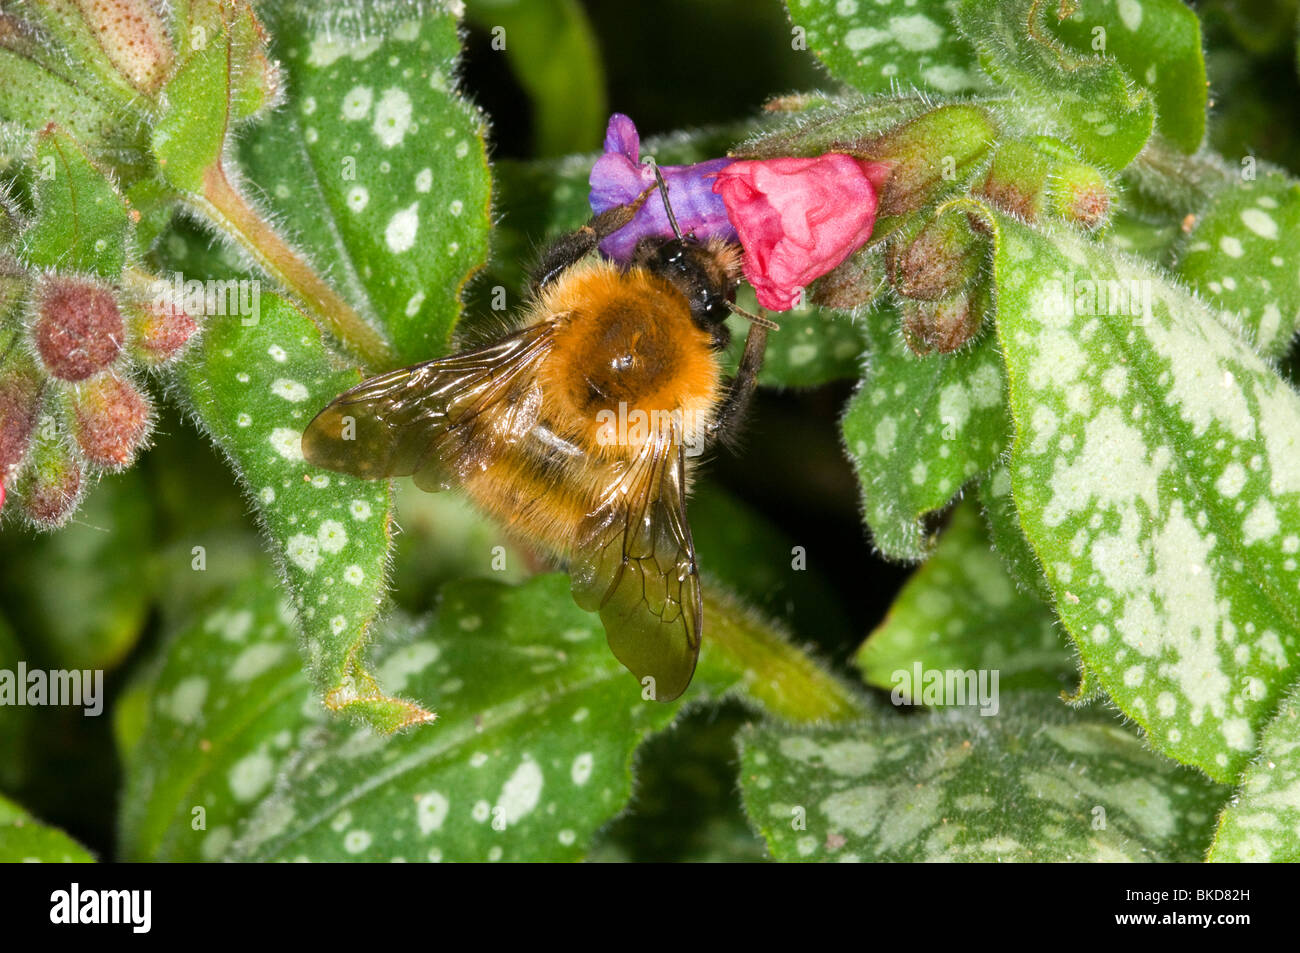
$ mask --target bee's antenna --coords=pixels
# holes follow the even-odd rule
[[[679,240],[684,239],[669,202],[669,191],[661,172],[653,156],[647,156],[644,162],[650,166],[655,176],[667,218],[675,236]]]
[[[732,302],[726,302],[726,306],[735,314],[742,316],[752,323],[757,324],[770,330],[780,330],[779,324],[764,316],[752,313],[740,307]]]

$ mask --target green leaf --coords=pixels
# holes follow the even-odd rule
[[[0,863],[42,862],[49,863],[93,863],[95,859],[88,850],[59,829],[41,823],[15,802],[0,795]]]
[[[1053,32],[1078,53],[1086,56],[1096,51],[1098,42],[1105,44],[1099,52],[1114,59],[1132,79],[1150,90],[1156,107],[1156,129],[1186,154],[1196,153],[1205,135],[1208,90],[1200,24],[1196,13],[1180,0],[1076,0],[1077,7],[1070,17],[1058,21],[1054,15],[1048,18]]]
[[[863,319],[824,308],[805,306],[778,315],[780,330],[769,334],[763,367],[759,376],[759,385],[781,387],[814,387],[837,380],[852,379],[860,376],[860,364],[866,345]],[[727,366],[738,366],[748,328],[748,320],[734,316],[728,323],[732,333]],[[753,311],[757,304],[751,300],[741,302],[741,306]],[[744,296],[753,298],[747,287]]]
[[[0,592],[9,618],[24,635],[25,648],[44,653],[57,668],[102,669],[118,666],[138,641],[147,622],[155,586],[150,563],[150,549],[153,543],[153,518],[148,491],[137,471],[105,476],[88,497],[75,522],[54,534],[0,536],[0,562],[6,569],[0,577]]]
[[[988,544],[976,504],[967,501],[958,506],[932,557],[914,573],[898,595],[884,620],[861,646],[854,660],[868,685],[885,689],[902,689],[902,698],[921,705],[914,668],[918,663],[923,671],[997,671],[999,690],[1027,688],[1046,690],[1070,688],[1076,667],[1049,607],[1030,595],[1019,592]]]
[[[871,0],[786,0],[793,24],[804,29],[808,46],[836,79],[854,86],[867,95],[915,87],[949,95],[983,89],[988,85],[981,72],[973,49],[952,24],[951,3],[944,0],[914,0],[912,4],[895,6]]]
[[[534,156],[545,157],[590,150],[599,146],[608,116],[600,48],[582,5],[576,0],[468,0],[465,19],[489,35],[491,50],[503,56],[529,100],[532,108]]]
[[[436,618],[426,624],[391,623],[376,645],[380,673],[393,688],[438,701],[440,716],[435,726],[387,737],[332,720],[324,723],[294,658],[291,611],[264,579],[256,578],[172,640],[150,697],[149,723],[129,758],[122,819],[124,853],[132,859],[178,860],[221,859],[579,859],[597,830],[624,808],[631,791],[631,763],[640,740],[670,723],[682,705],[643,701],[639,685],[609,653],[598,618],[576,607],[565,576],[552,573],[515,588],[484,580],[459,581],[445,588]],[[755,686],[777,702],[776,712],[809,720],[852,717],[860,711],[857,701],[786,645],[779,645],[790,665],[760,671],[768,679]],[[696,699],[739,689],[740,671],[781,641],[768,632],[747,652],[753,621],[725,618],[716,599],[706,626],[707,649],[691,692]]]
[[[88,272],[119,281],[128,256],[128,213],[123,199],[105,172],[96,165],[72,136],[58,126],[49,126],[37,136],[33,162],[36,213],[33,221],[21,236],[21,255],[30,266]]]
[[[845,445],[862,485],[864,514],[876,544],[888,558],[913,561],[924,558],[933,543],[922,522],[928,514],[947,505],[966,482],[990,469],[1005,446],[1008,428],[1001,361],[993,334],[987,332],[972,345],[951,355],[918,356],[909,349],[898,328],[897,311],[882,307],[864,317],[871,353],[868,376],[849,404],[841,423]]]
[[[1047,31],[1044,0],[1010,0],[992,5],[984,0],[960,0],[956,17],[959,28],[978,50],[983,67],[993,78],[1014,91],[1016,105],[1033,110],[1042,122],[1057,127],[1063,136],[1072,140],[1087,161],[1115,171],[1121,170],[1137,156],[1154,130],[1155,106],[1149,91],[1135,85],[1114,60],[1079,54],[1066,48]]]
[[[460,292],[471,274],[486,261],[489,218],[489,180],[481,115],[455,92],[458,48],[457,18],[444,6],[428,7],[420,18],[392,23],[362,40],[328,28],[294,5],[279,10],[276,52],[284,62],[290,104],[271,121],[256,126],[240,145],[240,160],[277,219],[308,250],[317,270],[331,275],[339,292],[363,315],[386,330],[399,363],[412,363],[444,354],[460,311]]]
[[[163,178],[180,192],[198,194],[205,192],[205,177],[221,166],[223,153],[235,127],[267,107],[275,97],[278,80],[265,54],[263,29],[251,7],[212,0],[199,0],[176,9],[173,30],[190,41],[180,45],[186,55],[164,85],[161,97],[162,108],[151,128],[151,148]]]
[[[1240,319],[1257,351],[1269,358],[1279,358],[1286,353],[1300,323],[1300,256],[1292,239],[1300,232],[1300,183],[1281,172],[1268,170],[1255,180],[1239,180],[1216,194],[1187,237],[1176,272],[1211,302]]]
[[[1025,536],[1013,498],[1010,470],[1002,463],[998,463],[979,484],[979,495],[992,549],[1000,558],[1004,567],[1020,590],[1037,596],[1040,601],[1050,603],[1052,596],[1037,557]]]
[[[266,532],[278,566],[288,582],[304,633],[305,654],[315,681],[329,708],[354,714],[383,731],[430,719],[432,715],[411,702],[386,696],[365,667],[363,650],[382,598],[391,528],[391,489],[388,481],[365,481],[340,474],[325,474],[305,463],[300,444],[302,431],[318,409],[359,380],[357,372],[336,370],[318,330],[307,317],[278,296],[262,296],[259,317],[212,319],[199,347],[187,359],[179,376],[181,388],[199,422],[231,462]]]
[[[998,337],[1006,360],[1016,434],[1010,465],[1014,497],[1023,528],[1047,575],[1058,611],[1089,669],[1115,703],[1144,728],[1158,749],[1223,781],[1235,778],[1255,749],[1259,731],[1291,680],[1300,626],[1296,553],[1300,547],[1300,397],[1203,304],[1149,266],[1059,230],[1041,232],[1001,216],[989,220],[997,236]]]
[[[913,718],[882,712],[852,727],[816,730],[761,726],[742,732],[741,787],[747,812],[777,860],[795,861],[1193,861],[1199,859],[1227,790],[1155,754],[1104,711],[1076,712],[1042,693],[1010,693],[996,717],[982,718],[974,708],[949,708]]]
[[[1283,699],[1277,713],[1264,729],[1258,756],[1246,769],[1238,795],[1224,808],[1207,860],[1222,862],[1300,862],[1300,686],[1299,682]]]
[[[735,792],[735,735],[752,716],[735,704],[718,709],[712,706],[684,713],[669,731],[650,738],[637,753],[636,789],[629,809],[599,833],[588,862],[712,863],[760,862],[769,859],[765,843],[752,831]]]

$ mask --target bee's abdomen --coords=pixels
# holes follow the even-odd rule
[[[584,520],[594,507],[610,466],[594,458],[583,448],[557,435],[551,421],[539,420],[532,430],[502,447],[491,462],[465,476],[463,486],[476,503],[515,534],[559,555],[567,554],[578,538]]]

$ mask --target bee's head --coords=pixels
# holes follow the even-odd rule
[[[716,238],[704,244],[688,237],[667,239],[646,239],[638,247],[632,262],[663,278],[679,290],[687,300],[696,325],[714,335],[715,339],[727,337],[724,323],[732,312],[729,304],[734,302],[735,292],[741,276],[741,255],[739,246]]]

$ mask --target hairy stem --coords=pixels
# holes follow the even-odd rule
[[[344,346],[372,370],[384,370],[394,366],[395,358],[390,346],[380,333],[366,322],[266,221],[230,181],[220,163],[210,166],[204,175],[202,192],[189,198],[205,215],[238,241],[267,273],[299,298],[310,314]]]

